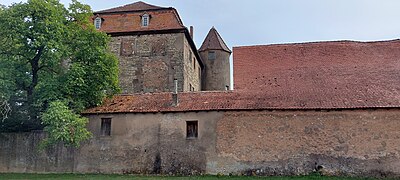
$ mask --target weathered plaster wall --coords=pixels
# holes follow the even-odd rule
[[[218,159],[215,164],[214,172],[222,171],[226,173],[237,172],[273,175],[282,174],[303,174],[311,172],[315,169],[320,169],[328,174],[375,175],[373,176],[400,174],[400,114],[398,110],[360,110],[356,111],[280,111],[270,112],[266,111],[240,112],[226,112],[224,117],[218,121],[217,130],[217,143]]]
[[[342,111],[248,111],[169,113],[123,114],[91,115],[89,128],[93,133],[93,138],[76,151],[59,147],[55,150],[38,153],[35,150],[39,141],[44,135],[35,133],[27,134],[0,134],[0,172],[54,172],[109,173],[161,173],[165,174],[220,173],[271,175],[289,175],[308,174],[318,169],[324,173],[334,175],[387,176],[400,176],[400,110],[344,110]],[[186,121],[198,120],[199,124],[199,137],[195,139],[186,139]],[[112,118],[111,137],[100,136],[101,118]]]
[[[34,173],[57,172],[74,172],[74,164],[75,150],[72,148],[65,148],[61,145],[57,146],[54,148],[40,151],[39,147],[40,141],[46,136],[40,132],[32,132],[30,133],[8,133],[0,134],[0,172],[15,172]]]
[[[215,152],[215,128],[217,119],[223,115],[216,112],[200,112],[198,113],[142,114],[126,114],[90,116],[91,119],[89,127],[93,132],[94,137],[88,144],[81,148],[81,155],[86,154],[76,159],[77,161],[76,172],[83,172],[127,173],[146,173],[181,174],[206,173],[207,152]],[[186,139],[186,121],[197,120],[199,124],[199,137],[196,139]],[[101,123],[101,118],[112,118],[112,123],[111,136],[105,137],[100,135]]]
[[[200,51],[200,55],[205,65],[205,69],[203,75],[202,89],[206,91],[224,91],[226,90],[226,86],[230,86],[230,63],[229,59],[230,57],[230,53],[224,51],[218,50],[209,50],[201,52]],[[217,59],[211,60],[208,59],[208,52],[210,51],[214,51]]]

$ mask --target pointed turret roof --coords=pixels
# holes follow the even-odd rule
[[[168,9],[164,7],[161,7],[145,3],[146,2],[139,1],[134,3],[125,5],[122,6],[109,9],[103,10],[94,13],[107,13],[122,12],[139,11],[155,10],[162,9]]]
[[[212,50],[222,50],[230,53],[232,52],[227,46],[217,31],[214,27],[212,27],[209,32],[202,45],[199,50],[199,51]]]

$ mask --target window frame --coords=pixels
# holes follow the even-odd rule
[[[143,14],[141,17],[141,26],[144,27],[148,27],[150,22],[150,15],[146,13],[147,14]]]
[[[100,17],[96,17],[94,21],[94,25],[97,30],[101,29],[102,23],[102,18]]]
[[[199,135],[199,124],[197,120],[188,120],[190,121],[186,121],[186,139],[190,140],[191,139],[198,139]],[[194,131],[195,132],[190,132],[190,131]]]
[[[103,137],[107,137],[111,136],[112,126],[112,118],[101,118],[100,135]]]
[[[208,54],[208,60],[215,60],[216,58],[216,52],[214,51],[209,51]],[[214,55],[211,55],[212,54]]]

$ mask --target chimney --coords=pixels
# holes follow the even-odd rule
[[[190,26],[190,35],[193,40],[194,30],[193,26]]]
[[[176,79],[174,79],[174,91],[172,95],[172,106],[176,107],[176,105],[177,107],[179,102],[178,99],[178,80]]]

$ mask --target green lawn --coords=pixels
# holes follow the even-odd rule
[[[269,180],[373,180],[373,178],[361,178],[339,177],[326,177],[315,175],[310,176],[288,177],[257,177],[235,176],[205,176],[183,177],[157,176],[144,176],[122,175],[95,175],[73,174],[0,174],[0,180],[7,179],[32,180],[44,180],[61,179],[72,180],[70,179],[97,180],[104,180],[113,179],[120,180],[129,179],[160,180],[169,180],[167,179],[183,180],[187,179],[192,180],[213,180],[211,179],[220,180],[237,180],[241,179],[250,180],[256,179],[258,180],[262,179]]]

